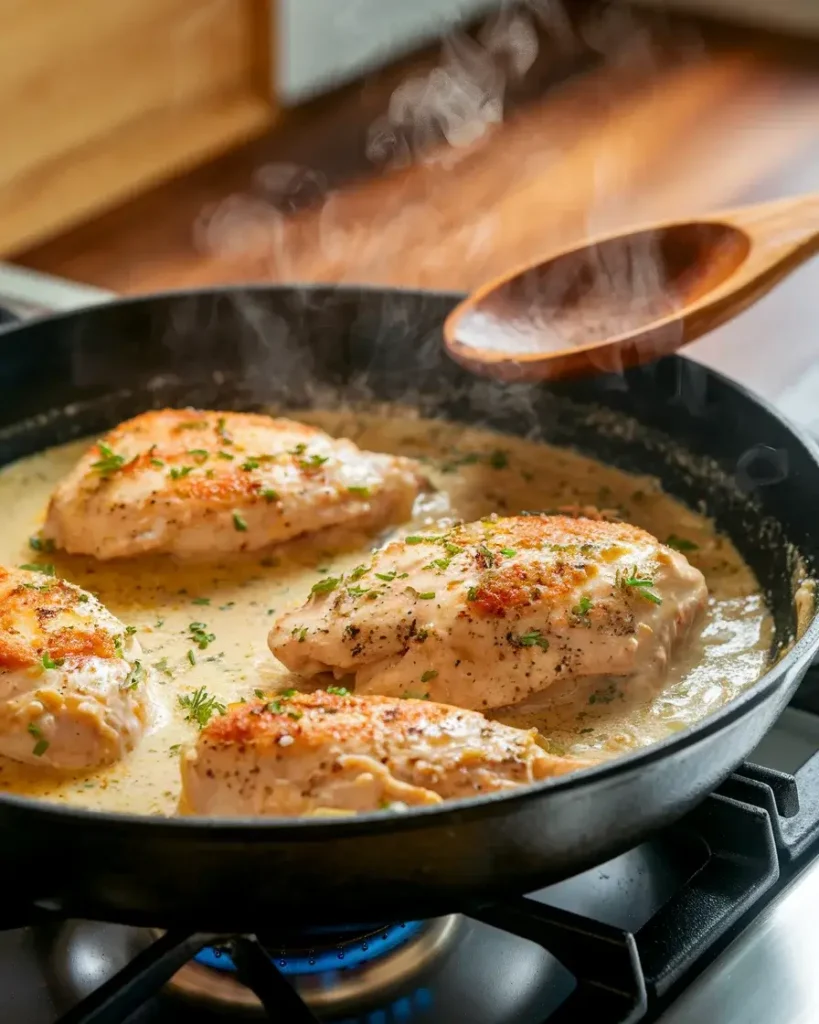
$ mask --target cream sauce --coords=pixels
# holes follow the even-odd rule
[[[759,677],[767,662],[773,628],[754,576],[728,539],[718,535],[709,521],[664,493],[653,479],[631,476],[569,451],[482,430],[399,415],[310,412],[297,417],[374,450],[420,457],[437,492],[419,497],[412,522],[397,527],[398,534],[463,519],[575,504],[617,509],[622,517],[664,540],[681,537],[686,556],[706,575],[711,597],[702,632],[678,658],[662,690],[651,698],[631,696],[619,681],[574,691],[571,701],[553,693],[548,704],[497,716],[511,723],[539,727],[551,751],[609,757],[648,744],[690,725],[728,701]],[[265,638],[275,615],[302,602],[317,579],[352,569],[381,538],[328,533],[259,554],[203,565],[178,564],[165,556],[110,563],[60,554],[36,554],[28,540],[38,532],[51,490],[87,447],[87,440],[43,452],[0,470],[0,506],[4,511],[0,565],[52,561],[58,574],[96,593],[111,611],[137,630],[146,663],[153,668],[152,690],[157,704],[153,727],[127,761],[104,770],[68,776],[0,759],[0,788],[63,803],[113,811],[153,814],[175,814],[179,788],[178,751],[197,734],[178,701],[201,686],[225,705],[260,690],[280,689],[298,682],[270,655]],[[215,639],[202,650],[191,639],[190,624],[200,622]]]

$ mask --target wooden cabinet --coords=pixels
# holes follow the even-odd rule
[[[58,231],[266,129],[275,118],[271,68],[272,20],[268,0],[0,0],[0,253],[6,254]]]

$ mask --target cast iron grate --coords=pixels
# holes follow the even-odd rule
[[[485,906],[462,908],[467,916],[538,944],[552,955],[576,978],[573,992],[542,1024],[567,1024],[588,1016],[602,1024],[634,1024],[651,1020],[684,977],[697,970],[730,938],[750,909],[763,905],[778,879],[794,870],[795,862],[819,831],[819,783],[811,790],[819,771],[810,761],[795,777],[753,765],[744,765],[724,785],[670,830],[672,843],[693,838],[704,851],[701,864],[640,928],[630,932],[525,896]],[[229,936],[170,930],[62,1018],[58,1024],[121,1024],[155,996],[174,974],[205,947],[217,943],[228,945],[240,980],[256,994],[270,1019],[295,1024],[313,1024],[318,1019],[299,997],[256,936]],[[16,928],[19,919],[6,924]]]

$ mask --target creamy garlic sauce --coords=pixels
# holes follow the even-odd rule
[[[179,791],[178,750],[197,735],[178,702],[201,686],[225,705],[261,690],[279,689],[299,684],[271,655],[265,639],[276,614],[303,601],[317,579],[352,569],[392,531],[398,537],[423,527],[442,527],[454,521],[576,504],[610,509],[665,541],[671,536],[706,577],[711,597],[701,633],[678,657],[660,693],[631,695],[626,681],[612,680],[549,695],[548,703],[497,715],[511,724],[539,727],[551,752],[609,757],[645,745],[690,725],[728,701],[760,676],[768,659],[773,627],[755,578],[729,540],[716,534],[711,522],[664,494],[654,480],[624,473],[568,451],[483,430],[407,416],[314,412],[291,415],[373,450],[419,457],[437,491],[419,497],[412,521],[374,537],[330,532],[263,553],[222,560],[209,565],[182,565],[165,556],[113,563],[32,551],[28,539],[40,529],[50,492],[90,443],[72,443],[30,457],[0,470],[0,503],[5,521],[0,541],[0,564],[11,566],[38,561],[54,563],[57,574],[95,593],[127,625],[136,625],[144,663],[151,667],[155,708],[152,728],[126,762],[100,771],[69,776],[0,759],[0,789],[103,810],[153,814],[175,814]],[[214,639],[201,648],[191,635],[192,623]]]

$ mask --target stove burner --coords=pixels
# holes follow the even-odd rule
[[[450,946],[459,929],[460,919],[457,914],[424,922],[411,922],[384,927],[352,926],[346,929],[312,929],[284,948],[264,936],[259,936],[277,969],[287,976],[306,1005],[325,1012],[338,1012],[371,1004],[410,978],[417,976]],[[229,945],[207,947],[176,973],[168,987],[170,992],[205,1005],[210,1009],[261,1012],[261,1005],[256,995],[238,980]],[[425,991],[422,986],[417,993],[421,999]]]
[[[263,936],[259,938],[271,954],[271,958],[281,973],[293,977],[354,968],[385,956],[420,935],[424,927],[424,922],[408,922],[376,929],[366,926],[353,926],[348,929],[310,929],[302,938],[312,940],[309,945],[293,948],[292,944],[285,947],[265,943]],[[237,971],[228,946],[205,947],[194,959],[200,964],[211,969],[233,972]],[[340,937],[347,932],[354,933],[351,937]],[[331,944],[333,938],[339,938],[337,942]]]

